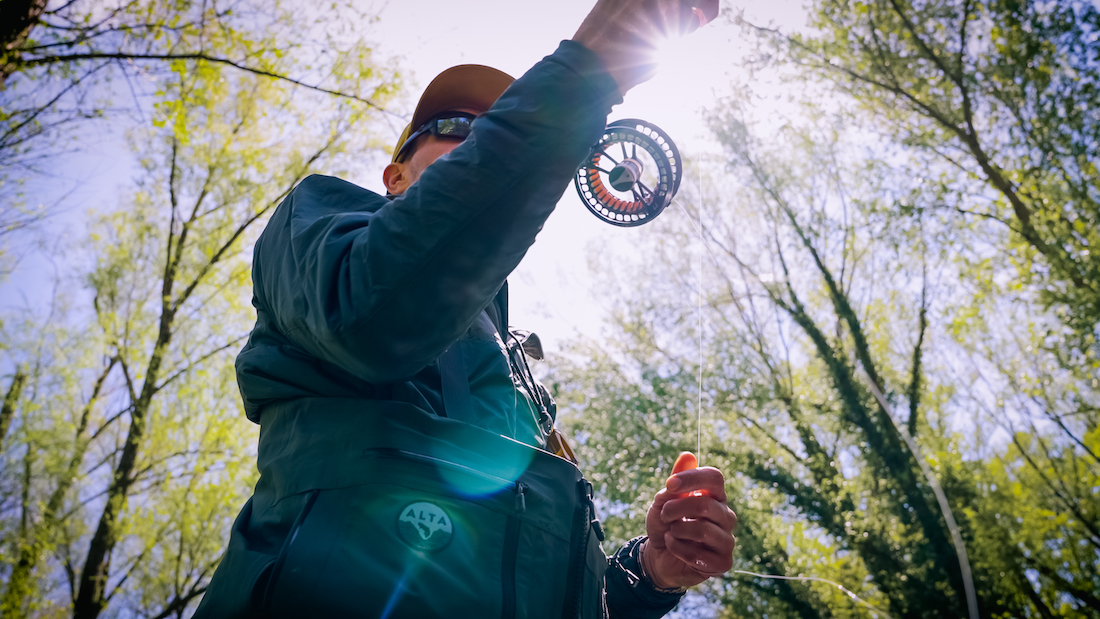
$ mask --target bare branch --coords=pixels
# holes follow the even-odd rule
[[[396,115],[370,100],[359,96],[308,84],[299,80],[270,71],[245,65],[235,61],[202,53],[170,54],[144,54],[89,52],[76,54],[43,56],[23,59],[22,64],[30,66],[37,66],[86,60],[105,59],[143,61],[194,60],[226,65],[236,69],[257,75],[287,82],[311,90],[360,102],[380,112],[396,116]]]
[[[162,612],[149,619],[165,619],[175,613],[182,610],[195,598],[203,594],[207,589],[209,585],[198,586],[197,585],[184,595],[175,597],[170,603],[166,605]]]
[[[210,358],[236,345],[242,341],[248,338],[247,334],[236,338],[202,356],[197,360],[167,378],[159,385],[154,388],[159,392],[179,377]]]

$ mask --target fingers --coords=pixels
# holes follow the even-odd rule
[[[720,9],[719,0],[693,0],[694,8],[697,10],[697,14],[700,18],[700,28],[718,17]]]
[[[719,0],[597,0],[594,6],[572,39],[597,54],[623,93],[652,77],[655,69],[654,52],[667,38],[692,33],[719,15]]]
[[[680,0],[680,2],[672,8],[673,14],[671,19],[665,19],[662,25],[662,33],[666,36],[672,36],[677,35],[682,36],[690,34],[702,27],[706,22],[705,12],[693,5],[698,4],[697,0]]]
[[[711,535],[718,545],[713,546],[690,539],[686,539],[671,530],[664,535],[665,547],[678,559],[699,573],[708,577],[724,573],[732,568],[732,552],[735,541],[730,534],[715,534],[712,530]],[[702,524],[698,523],[681,523],[681,533],[704,538],[708,537],[706,531],[697,530],[707,526],[714,527],[710,522]]]
[[[692,542],[703,550],[714,553],[719,556],[730,555],[734,549],[735,543],[735,538],[730,532],[723,530],[709,521],[696,520],[692,521],[681,521],[673,523],[666,535],[666,544],[669,537],[682,542]]]
[[[699,492],[703,493],[722,503],[726,502],[725,484],[724,477],[720,471],[712,467],[694,468],[677,473],[674,466],[674,474],[666,482],[666,490],[671,493],[685,494]]]
[[[681,0],[679,26],[678,31],[682,34],[690,34],[714,20],[719,15],[719,0]]]
[[[685,451],[680,453],[674,464],[672,471],[672,476],[684,471],[694,469],[698,467],[698,460],[695,455],[690,452]]]
[[[670,500],[663,505],[659,515],[662,522],[667,523],[674,523],[681,520],[703,520],[711,522],[722,530],[732,532],[736,527],[737,521],[736,514],[726,505],[708,496],[690,496],[683,498]]]

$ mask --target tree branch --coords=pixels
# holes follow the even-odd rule
[[[149,619],[166,619],[173,614],[184,609],[193,599],[203,594],[207,589],[209,585],[199,587],[196,582],[196,587],[193,588],[183,596],[178,596],[165,606],[162,612]]]
[[[232,60],[203,53],[161,54],[141,54],[121,53],[90,52],[75,54],[43,56],[21,60],[23,65],[38,66],[86,60],[103,59],[142,61],[193,60],[226,65],[239,70],[257,75],[287,82],[311,90],[360,102],[380,112],[396,116],[396,115],[370,100],[353,94],[349,94],[309,84],[293,78],[266,70],[248,66]]]
[[[298,173],[287,185],[280,194],[246,220],[240,224],[230,237],[206,263],[177,299],[173,302],[169,311],[174,315],[181,305],[186,301],[209,272],[222,258],[251,225],[266,214],[270,210],[276,207],[303,177],[313,164],[334,144],[337,137],[334,133],[326,144],[317,150],[301,167]],[[165,293],[166,304],[170,291],[170,286]],[[181,234],[181,244],[183,239],[183,234]],[[180,257],[177,257],[177,265]]]
[[[158,392],[164,388],[183,374],[217,354],[227,349],[248,338],[247,334],[234,339],[226,344],[215,349],[204,355],[194,362],[165,379],[161,384],[154,388]]]

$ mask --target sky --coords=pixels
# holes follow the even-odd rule
[[[571,38],[593,4],[593,0],[557,0],[549,2],[467,0],[393,1],[384,6],[376,34],[380,52],[398,55],[410,76],[410,108],[421,90],[438,72],[457,64],[472,63],[490,65],[518,77],[539,60],[554,51],[561,40]],[[602,317],[611,309],[593,286],[588,265],[588,248],[594,244],[627,252],[646,231],[646,227],[619,228],[603,223],[586,210],[573,187],[569,188],[529,253],[509,280],[510,318],[514,326],[539,333],[547,350],[558,351],[561,344],[579,334],[598,338]],[[731,78],[739,74],[739,62],[746,49],[738,28],[722,19],[681,40],[671,41],[656,78],[628,92],[622,104],[614,109],[608,119],[641,118],[658,126],[672,137],[684,157],[720,151],[704,126],[702,110],[730,88]],[[801,26],[804,14],[799,1],[779,0],[768,2],[722,3],[723,12],[742,10],[756,22],[772,22],[785,28]],[[382,190],[380,168],[366,187],[376,191]],[[683,216],[670,207],[662,217]],[[431,8],[447,9],[434,19]]]
[[[362,34],[380,56],[398,58],[409,96],[392,111],[409,117],[422,88],[437,74],[455,64],[473,63],[490,65],[517,77],[575,33],[594,0],[557,0],[550,2],[467,0],[389,0],[373,4],[380,19]],[[601,222],[586,210],[570,186],[530,252],[510,279],[511,319],[513,326],[537,332],[551,353],[577,334],[598,338],[602,317],[610,310],[607,300],[594,291],[588,264],[591,245],[628,252],[647,231],[645,226],[623,229]],[[127,195],[137,170],[125,140],[125,124],[141,120],[140,113],[114,122],[85,124],[80,151],[66,157],[58,179],[45,178],[32,185],[42,203],[60,201],[56,216],[44,225],[45,248],[26,254],[9,280],[0,285],[0,307],[41,306],[49,301],[52,282],[85,238],[88,211],[113,209],[114,196]],[[656,78],[630,91],[608,119],[640,118],[657,125],[672,137],[684,157],[720,151],[704,126],[701,111],[729,88],[746,48],[738,28],[722,18],[695,33],[669,44]],[[755,21],[795,28],[804,21],[799,0],[778,0],[771,2],[721,3],[726,13],[742,10]],[[383,192],[381,162],[360,177],[347,179],[374,191]],[[669,207],[663,217],[684,216]],[[401,127],[390,128],[394,142]],[[692,183],[689,170],[682,183]]]
[[[460,63],[488,64],[517,77],[574,33],[595,0],[508,1],[468,0],[392,0],[380,5],[379,21],[363,33],[380,55],[398,57],[410,95],[396,112],[409,115],[419,92],[438,72]],[[550,353],[578,335],[598,338],[611,301],[595,289],[588,265],[591,247],[610,247],[626,253],[650,232],[647,227],[617,228],[603,223],[588,213],[570,186],[521,266],[510,279],[512,325],[539,333]],[[628,93],[623,104],[614,109],[609,119],[641,118],[660,126],[675,140],[685,158],[721,152],[704,125],[702,111],[729,90],[740,73],[739,63],[747,49],[736,26],[721,20],[682,40],[669,42],[670,54],[654,79]],[[135,169],[118,123],[90,128],[83,141],[96,146],[67,158],[61,173],[76,180],[81,192],[65,196],[62,214],[44,226],[52,240],[45,250],[26,257],[8,282],[0,285],[0,307],[40,303],[48,298],[49,282],[60,260],[50,247],[77,247],[81,241],[86,208],[110,208],[112,195],[127,191]],[[789,30],[802,25],[803,15],[799,0],[722,2],[726,12],[741,10],[755,23],[771,23]],[[382,193],[380,164],[360,178],[348,179]],[[63,196],[43,190],[42,200],[49,203]],[[685,216],[671,208],[662,217]],[[694,183],[689,167],[684,186]],[[396,140],[399,126],[390,138]]]
[[[410,95],[396,112],[409,116],[421,89],[439,72],[456,64],[473,63],[490,65],[517,77],[574,33],[595,0],[508,1],[468,0],[392,0],[380,5],[379,20],[365,35],[382,57],[398,57]],[[522,264],[510,278],[511,321],[513,326],[537,332],[551,353],[579,335],[598,338],[611,301],[595,289],[588,265],[591,247],[611,248],[626,253],[649,233],[646,227],[617,228],[602,222],[587,212],[571,186]],[[669,46],[669,53],[655,78],[627,93],[624,103],[614,109],[609,119],[640,118],[658,125],[674,139],[685,158],[721,152],[705,126],[702,112],[729,89],[740,73],[740,60],[748,49],[737,26],[721,20]],[[78,179],[81,194],[65,198],[63,214],[47,224],[54,247],[77,246],[84,235],[85,209],[110,207],[110,196],[128,189],[134,170],[121,130],[105,124],[91,129],[84,142],[97,147],[69,157],[63,173]],[[0,308],[47,301],[51,277],[60,267],[50,249],[27,256],[8,282],[0,285]],[[742,10],[754,23],[771,23],[789,31],[802,25],[804,13],[799,0],[746,1],[735,3],[722,0],[726,13]],[[361,178],[349,179],[374,191],[383,192],[381,163]],[[51,202],[62,196],[43,191],[43,201]],[[670,207],[662,217],[679,217],[685,215]],[[694,182],[689,167],[684,186]],[[395,142],[399,126],[390,137]]]
[[[398,57],[410,94],[398,112],[409,116],[421,89],[439,72],[455,64],[474,63],[490,65],[518,77],[539,60],[554,51],[561,40],[571,38],[592,5],[594,0],[515,1],[459,0],[391,0],[380,8],[379,20],[364,36],[381,56]],[[569,188],[526,258],[510,279],[511,321],[514,326],[537,332],[550,353],[580,334],[598,339],[610,301],[594,289],[588,265],[590,246],[612,246],[628,252],[648,230],[644,227],[620,229],[599,221],[584,208],[573,187]],[[54,277],[64,274],[86,235],[89,210],[109,210],[117,204],[116,196],[129,194],[137,170],[126,143],[124,127],[128,122],[141,121],[141,114],[115,122],[87,125],[81,137],[82,149],[57,162],[58,178],[39,179],[33,187],[42,203],[62,200],[56,216],[41,226],[47,244],[41,250],[26,254],[8,281],[0,285],[0,307],[41,306],[48,303]],[[728,91],[744,50],[737,27],[721,20],[670,46],[669,56],[653,80],[630,91],[609,119],[641,118],[657,125],[672,137],[685,157],[720,150],[709,137],[700,112],[720,94]],[[723,2],[723,9],[744,8],[759,21],[800,25],[802,12],[796,0],[777,0],[738,8]],[[375,191],[382,192],[381,163],[362,178],[349,179]],[[687,609],[683,616],[701,616],[709,612]],[[662,217],[684,216],[670,207]]]

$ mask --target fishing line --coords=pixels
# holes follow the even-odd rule
[[[696,231],[699,241],[698,248],[698,258],[696,276],[697,319],[698,325],[698,369],[697,398],[697,462],[702,465],[702,418],[703,414],[702,401],[702,379],[704,358],[703,351],[703,320],[702,301],[703,289],[702,285],[703,267],[703,249],[713,253],[703,234],[703,226],[701,213],[697,224],[695,220],[678,199],[673,202],[687,217],[689,222]],[[701,176],[698,180],[701,194]],[[700,212],[702,208],[701,197],[700,199]]]
[[[673,199],[679,187],[684,171],[679,152],[669,136],[662,130],[651,123],[636,119],[625,119],[609,123],[606,130],[574,177],[575,188],[588,211],[604,222],[621,227],[634,227],[650,222],[673,202],[683,211],[699,239],[696,284],[698,340],[697,413],[697,459],[702,464],[702,400],[704,352],[703,287],[704,249],[718,265],[719,261],[704,232],[701,172],[697,177],[699,213],[698,221],[679,201]],[[787,576],[732,570],[736,573],[766,579],[822,582],[836,587],[855,601],[890,619],[889,615],[858,597],[855,593],[836,582],[815,576]]]
[[[697,461],[700,466],[703,460],[702,443],[702,389],[703,365],[704,361],[703,338],[703,249],[704,238],[703,233],[703,207],[701,181],[701,174],[697,174],[697,183],[699,194],[699,233],[697,283],[698,350],[698,383],[697,392],[698,396],[697,407]]]
[[[822,582],[836,587],[843,592],[853,600],[877,613],[881,613],[887,619],[893,619],[890,615],[859,597],[853,592],[842,585],[833,581],[827,579],[811,576],[807,577],[801,576],[783,576],[763,574],[742,570],[731,570],[732,573],[741,574],[767,579],[784,580],[790,580],[804,582]]]
[[[702,462],[701,454],[702,388],[702,366],[703,360],[702,327],[703,323],[702,314],[702,279],[703,257],[702,249],[706,250],[712,258],[717,259],[714,251],[703,232],[701,175],[698,179],[700,215],[697,221],[678,199],[672,202],[686,215],[689,224],[694,228],[700,242],[700,247],[697,276],[697,306],[699,329],[699,374],[698,383],[699,399],[697,404],[699,413],[698,440],[700,457],[698,462]],[[861,598],[849,589],[834,581],[815,576],[787,576],[771,574],[764,574],[742,570],[730,570],[731,573],[747,575],[763,579],[784,580],[790,580],[804,582],[820,582],[834,586],[853,600],[873,611],[882,615],[887,619],[893,619],[890,615]]]

